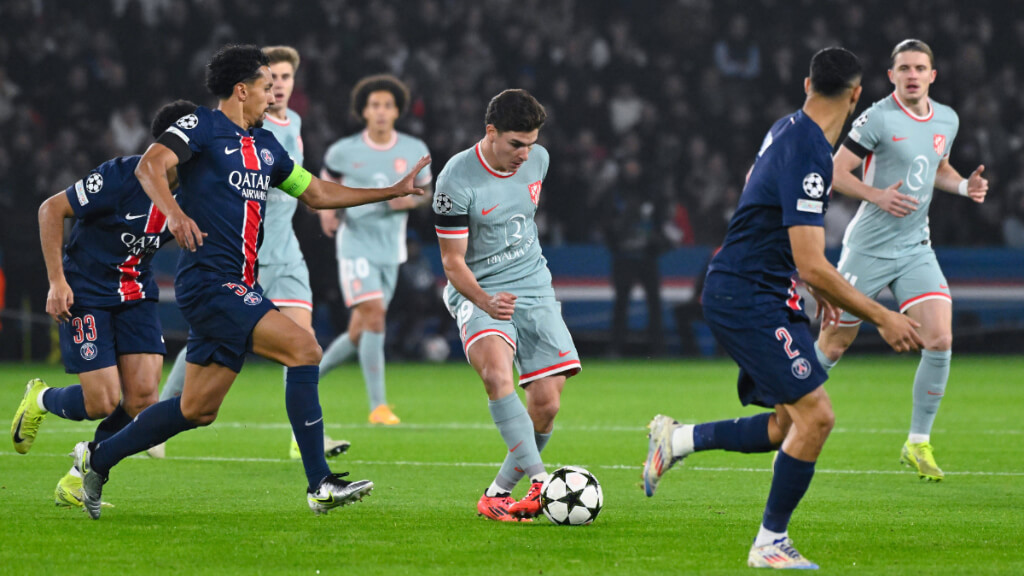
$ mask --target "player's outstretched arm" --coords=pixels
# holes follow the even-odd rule
[[[510,320],[514,311],[516,296],[506,292],[501,292],[491,295],[482,289],[465,261],[465,256],[468,245],[468,238],[459,238],[455,239],[439,239],[443,266],[446,275],[454,288],[476,306],[486,312],[493,318],[499,320]]]
[[[984,165],[980,165],[965,180],[956,169],[952,167],[946,157],[940,161],[936,174],[935,187],[941,190],[969,197],[977,203],[983,203],[987,195],[989,185],[987,179],[981,176],[985,169]]]
[[[370,189],[352,188],[310,176],[311,180],[297,198],[313,209],[344,208],[377,202],[411,195],[422,196],[425,190],[415,187],[414,180],[419,171],[430,163],[430,155],[421,158],[408,174],[390,187],[377,189]]]
[[[918,201],[915,197],[903,194],[898,191],[902,184],[902,180],[883,189],[875,188],[866,184],[852,172],[862,164],[862,159],[842,144],[834,157],[833,188],[846,196],[876,204],[881,209],[894,216],[902,218],[917,209]]]
[[[50,287],[47,295],[46,312],[59,323],[70,319],[70,308],[74,303],[74,294],[65,277],[62,261],[63,223],[65,218],[74,218],[74,213],[66,194],[62,191],[48,198],[40,207],[38,214],[41,244]]]
[[[145,152],[135,170],[135,175],[147,195],[154,203],[159,211],[166,216],[168,229],[181,247],[193,252],[203,244],[203,238],[206,234],[201,232],[197,224],[185,214],[175,200],[172,194],[169,174],[175,174],[179,159],[174,151],[160,143],[153,143]]]
[[[819,226],[791,226],[789,233],[794,260],[801,278],[821,296],[837,306],[877,326],[882,337],[898,352],[917,350],[923,346],[923,342],[916,329],[921,326],[908,316],[887,309],[861,293],[845,280],[824,256],[825,241],[823,228]]]

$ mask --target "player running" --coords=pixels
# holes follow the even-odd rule
[[[30,450],[46,413],[74,421],[101,419],[92,441],[100,442],[116,433],[145,408],[155,402],[165,351],[158,309],[159,290],[150,268],[154,253],[172,237],[163,215],[146,195],[134,174],[140,155],[108,160],[71,186],[45,200],[39,210],[40,239],[50,285],[46,310],[58,323],[62,358],[67,374],[77,374],[80,384],[53,389],[40,379],[31,379],[12,423],[11,433],[15,451],[24,454]],[[74,466],[57,484],[54,501],[60,506],[82,506],[82,476]],[[176,120],[196,110],[196,103],[180,100],[158,109],[150,129],[156,139]],[[65,218],[75,218],[70,238],[61,258]],[[169,189],[177,189],[177,174],[172,168],[167,175]]]
[[[952,341],[952,302],[949,287],[931,245],[927,213],[935,188],[969,197],[979,204],[985,201],[989,182],[981,176],[985,166],[979,166],[966,180],[950,165],[949,156],[960,122],[955,110],[929,99],[929,89],[936,76],[931,48],[921,40],[907,39],[896,45],[892,52],[892,66],[887,75],[896,88],[891,95],[875,103],[857,119],[835,157],[835,187],[839,192],[863,200],[853,220],[848,225],[838,269],[849,282],[870,298],[876,298],[883,288],[890,287],[901,311],[920,323],[924,345],[913,385],[913,403],[909,435],[901,450],[900,462],[916,470],[920,478],[939,482],[945,477],[935,460],[929,436],[949,378]],[[815,350],[824,369],[831,370],[856,338],[861,320],[845,312],[837,325],[822,329]],[[851,173],[863,164],[863,181]]]
[[[775,409],[752,417],[685,426],[666,416],[656,415],[649,425],[649,449],[643,472],[645,493],[652,497],[664,472],[693,452],[716,449],[748,453],[779,450],[761,526],[747,557],[749,567],[817,569],[794,548],[787,531],[790,517],[812,481],[816,460],[832,428],[835,416],[823,384],[828,376],[815,359],[809,321],[793,279],[797,273],[814,291],[826,323],[839,315],[835,304],[878,325],[882,336],[899,352],[920,347],[915,321],[883,307],[864,296],[846,282],[824,256],[824,217],[831,189],[833,145],[860,96],[861,65],[855,55],[841,48],[827,48],[814,55],[804,89],[808,96],[801,110],[777,121],[765,137],[728,228],[724,244],[710,264],[702,297],[705,317],[716,338],[739,365],[738,393],[742,402]]]
[[[350,309],[348,330],[336,338],[326,350],[320,365],[321,376],[358,353],[369,401],[369,423],[395,425],[401,423],[387,403],[385,388],[385,340],[387,307],[394,293],[399,267],[406,259],[406,225],[409,211],[424,204],[424,198],[409,196],[389,201],[347,209],[341,224],[336,210],[319,212],[323,231],[329,237],[336,237],[340,282],[346,306]],[[352,90],[352,113],[365,122],[366,130],[339,140],[326,151],[321,177],[351,186],[379,187],[407,174],[413,160],[429,153],[425,143],[414,137],[395,130],[395,123],[405,110],[409,100],[408,87],[391,75],[376,75],[361,79]],[[427,189],[433,177],[428,165],[415,177],[414,185]]]
[[[331,474],[323,450],[324,424],[318,397],[318,364],[322,355],[314,337],[265,299],[258,281],[258,247],[262,236],[267,192],[274,186],[314,208],[333,208],[423,193],[412,186],[412,174],[387,189],[359,190],[319,180],[296,164],[269,131],[261,129],[265,112],[274,101],[269,59],[256,45],[228,45],[219,50],[208,64],[206,85],[220,102],[216,111],[201,107],[173,124],[143,156],[135,172],[145,191],[167,217],[167,225],[182,248],[175,284],[177,302],[190,326],[185,385],[182,396],[153,404],[117,434],[100,443],[81,442],[75,448],[75,463],[83,475],[83,503],[93,519],[100,517],[100,496],[111,469],[121,460],[184,431],[213,422],[224,399],[250,351],[287,366],[285,406],[299,446],[308,483],[307,504],[318,514],[363,498],[374,486],[369,480],[345,481],[346,474]],[[183,197],[181,208],[173,201],[165,173],[177,166]],[[426,156],[414,168],[414,173],[430,161]]]
[[[264,288],[264,294],[281,312],[310,333],[314,334],[312,323],[312,297],[307,266],[295,235],[292,221],[298,202],[295,198],[276,188],[272,188],[267,195],[266,214],[264,220],[264,237],[258,253],[260,266],[258,282]],[[263,127],[271,133],[300,167],[303,161],[303,148],[301,136],[301,117],[287,106],[295,86],[295,74],[299,68],[300,58],[298,51],[289,46],[270,46],[262,49],[269,59],[273,83],[274,103],[269,106]],[[160,401],[181,395],[185,379],[186,351],[183,347],[178,355],[160,396]],[[336,441],[325,435],[324,442],[325,456],[329,458],[345,452],[351,444],[344,440]],[[288,456],[292,459],[301,459],[298,443],[293,436]],[[164,443],[148,450],[153,457],[164,457]],[[389,180],[377,187],[387,187]]]
[[[475,146],[454,156],[439,174],[433,205],[443,264],[449,282],[445,290],[446,307],[458,323],[466,357],[484,383],[491,415],[509,450],[496,477],[477,503],[478,513],[493,520],[512,521],[534,518],[540,511],[540,489],[547,475],[540,454],[550,437],[566,379],[582,370],[579,356],[561,314],[561,305],[555,298],[551,276],[539,244],[535,216],[543,182],[550,164],[547,150],[536,143],[547,114],[538,101],[524,90],[505,90],[490,101],[485,116],[486,134]],[[524,474],[532,483],[526,496],[517,502],[510,493]],[[526,391],[527,407],[523,406],[515,388],[514,367],[519,373],[518,384]]]

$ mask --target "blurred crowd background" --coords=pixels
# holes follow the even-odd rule
[[[937,246],[1024,246],[1024,97],[1019,56],[1024,50],[1024,13],[1008,13],[1004,2],[944,0],[903,5],[887,1],[760,0],[756,1],[670,0],[307,0],[300,2],[249,0],[4,0],[0,5],[0,260],[6,279],[6,306],[42,314],[47,284],[38,242],[36,211],[41,201],[113,156],[141,153],[149,143],[148,122],[159,105],[180,97],[212,105],[203,87],[204,65],[215,49],[228,42],[295,45],[303,56],[291,105],[303,118],[306,167],[317,174],[327,145],[362,127],[349,113],[349,91],[361,76],[388,71],[408,83],[413,99],[398,128],[426,140],[433,155],[435,176],[453,154],[472,145],[481,135],[488,98],[509,86],[529,89],[547,108],[550,118],[540,135],[552,158],[539,218],[543,246],[605,243],[613,254],[637,250],[657,254],[683,245],[718,245],[760,141],[773,120],[798,108],[803,100],[802,82],[810,56],[824,46],[843,45],[861,56],[866,70],[861,110],[892,91],[886,75],[891,47],[906,37],[919,37],[934,48],[938,77],[931,96],[959,111],[961,128],[950,159],[963,175],[985,163],[991,189],[987,203],[977,207],[951,195],[937,194],[931,209],[931,236]],[[337,293],[332,241],[322,236],[313,216],[300,211],[296,222],[320,301],[330,303]],[[829,242],[836,245],[857,204],[835,196],[829,212]],[[428,250],[435,241],[428,209],[411,215],[410,228]]]

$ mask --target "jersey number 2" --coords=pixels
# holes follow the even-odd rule
[[[787,355],[790,359],[795,358],[800,355],[800,351],[792,348],[793,338],[786,328],[781,327],[776,330],[775,335],[778,341],[784,341],[784,348]]]

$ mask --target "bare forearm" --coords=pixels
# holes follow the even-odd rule
[[[367,189],[361,188],[353,188],[332,182],[315,179],[305,193],[298,197],[314,209],[332,209],[345,208],[389,200],[397,195],[392,188]]]
[[[62,261],[63,229],[64,215],[49,202],[45,202],[40,208],[38,216],[39,220],[41,246],[48,277],[50,282],[65,278]]]
[[[478,307],[486,309],[485,305],[489,299],[491,295],[481,288],[476,278],[464,260],[448,259],[443,259],[444,272],[454,288],[461,294]]]
[[[958,171],[949,164],[944,162],[940,164],[935,177],[935,188],[947,192],[957,194],[959,193],[959,187],[964,178]]]
[[[818,293],[834,304],[860,318],[874,324],[879,324],[887,310],[879,304],[861,293],[842,277],[838,271],[822,258],[823,264],[814,267],[809,272],[800,271],[800,277]]]
[[[147,195],[164,215],[170,216],[180,212],[180,207],[175,201],[172,194],[166,168],[157,166],[154,162],[150,162],[144,157],[137,167],[135,173],[136,177]]]
[[[874,203],[882,191],[878,189],[866,184],[859,178],[850,172],[845,172],[837,171],[833,177],[833,189],[847,196],[860,200]]]

